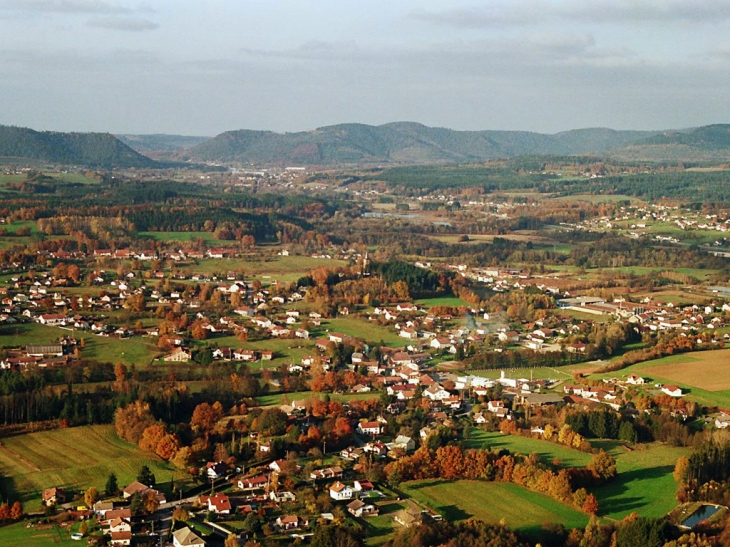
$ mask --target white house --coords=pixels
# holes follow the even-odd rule
[[[339,481],[337,481],[330,486],[329,492],[332,499],[339,501],[352,499],[354,495],[354,491],[350,486],[346,485]]]
[[[682,389],[677,386],[673,385],[664,385],[661,390],[664,393],[670,396],[675,397],[681,397],[683,394]]]

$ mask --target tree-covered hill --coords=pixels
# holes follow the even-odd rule
[[[600,154],[647,138],[657,132],[622,131],[600,128],[569,131],[552,135],[521,131],[457,131],[449,129],[429,127],[414,122],[398,122],[377,126],[358,124],[345,124],[323,127],[310,131],[282,134],[269,131],[240,130],[227,132],[186,151],[182,158],[196,161],[321,165],[364,163],[393,163],[406,164],[461,163],[532,154]]]
[[[140,154],[110,134],[106,133],[70,133],[41,131],[11,126],[0,126],[0,158],[26,158],[53,163],[108,168],[152,168],[157,166],[156,162],[149,158]]]
[[[172,153],[187,149],[200,144],[210,139],[210,137],[159,134],[137,135],[126,134],[124,135],[114,135],[125,144],[141,154],[148,155],[155,157]]]
[[[715,124],[682,131],[666,131],[631,144],[615,152],[616,157],[638,160],[664,160],[689,161],[730,161],[730,124]]]

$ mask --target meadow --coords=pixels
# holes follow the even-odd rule
[[[601,440],[589,440],[595,449],[603,449],[616,459],[618,474],[615,480],[598,488],[590,489],[599,500],[599,515],[614,519],[621,519],[635,510],[640,516],[655,517],[665,515],[677,505],[675,495],[677,484],[672,475],[677,459],[690,453],[689,449],[660,444],[636,445],[630,452],[619,441]],[[542,462],[549,464],[556,458],[565,466],[583,467],[590,461],[591,455],[547,441],[525,437],[506,435],[496,432],[490,433],[472,428],[466,446],[473,448],[507,449],[511,452],[526,455],[536,452]]]
[[[441,514],[450,521],[458,521],[476,518],[488,523],[497,524],[504,520],[506,526],[528,532],[538,531],[544,522],[561,523],[568,528],[577,527],[584,528],[588,521],[587,515],[542,494],[536,493],[514,484],[467,480],[447,481],[437,480],[412,481],[401,485],[401,489],[410,496]]]
[[[469,439],[464,443],[467,448],[484,448],[488,447],[492,450],[507,449],[512,453],[519,453],[527,456],[534,452],[538,454],[542,462],[549,465],[556,459],[560,461],[563,466],[570,467],[584,467],[590,460],[592,455],[557,444],[534,438],[511,435],[505,435],[499,432],[486,432],[480,429],[474,428],[469,431]]]
[[[71,492],[84,490],[93,485],[102,492],[110,472],[117,475],[120,488],[134,481],[142,465],[147,465],[155,473],[158,485],[171,482],[174,472],[170,466],[155,456],[125,442],[118,438],[111,425],[88,426],[31,433],[3,438],[0,447],[0,488],[6,497],[20,499],[26,510],[39,510],[42,489],[55,486],[64,487]]]
[[[155,356],[161,353],[150,338],[136,337],[128,338],[104,337],[95,335],[90,332],[82,332],[56,327],[50,327],[35,323],[25,323],[5,326],[0,329],[0,333],[3,337],[2,342],[2,347],[24,347],[30,344],[38,344],[55,342],[62,336],[76,336],[85,340],[85,346],[82,352],[83,357],[101,362],[109,362],[113,363],[122,362],[127,365],[134,364],[139,367],[149,366]]]

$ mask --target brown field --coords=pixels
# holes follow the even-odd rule
[[[709,391],[715,391],[730,390],[730,349],[703,352],[698,352],[687,355],[687,361],[650,367],[646,368],[646,372],[663,378]]]

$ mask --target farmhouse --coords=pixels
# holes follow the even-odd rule
[[[61,488],[53,487],[54,488],[49,488],[42,491],[42,500],[44,505],[48,506],[57,505],[55,504],[65,503],[66,499],[66,495],[65,490]]]

